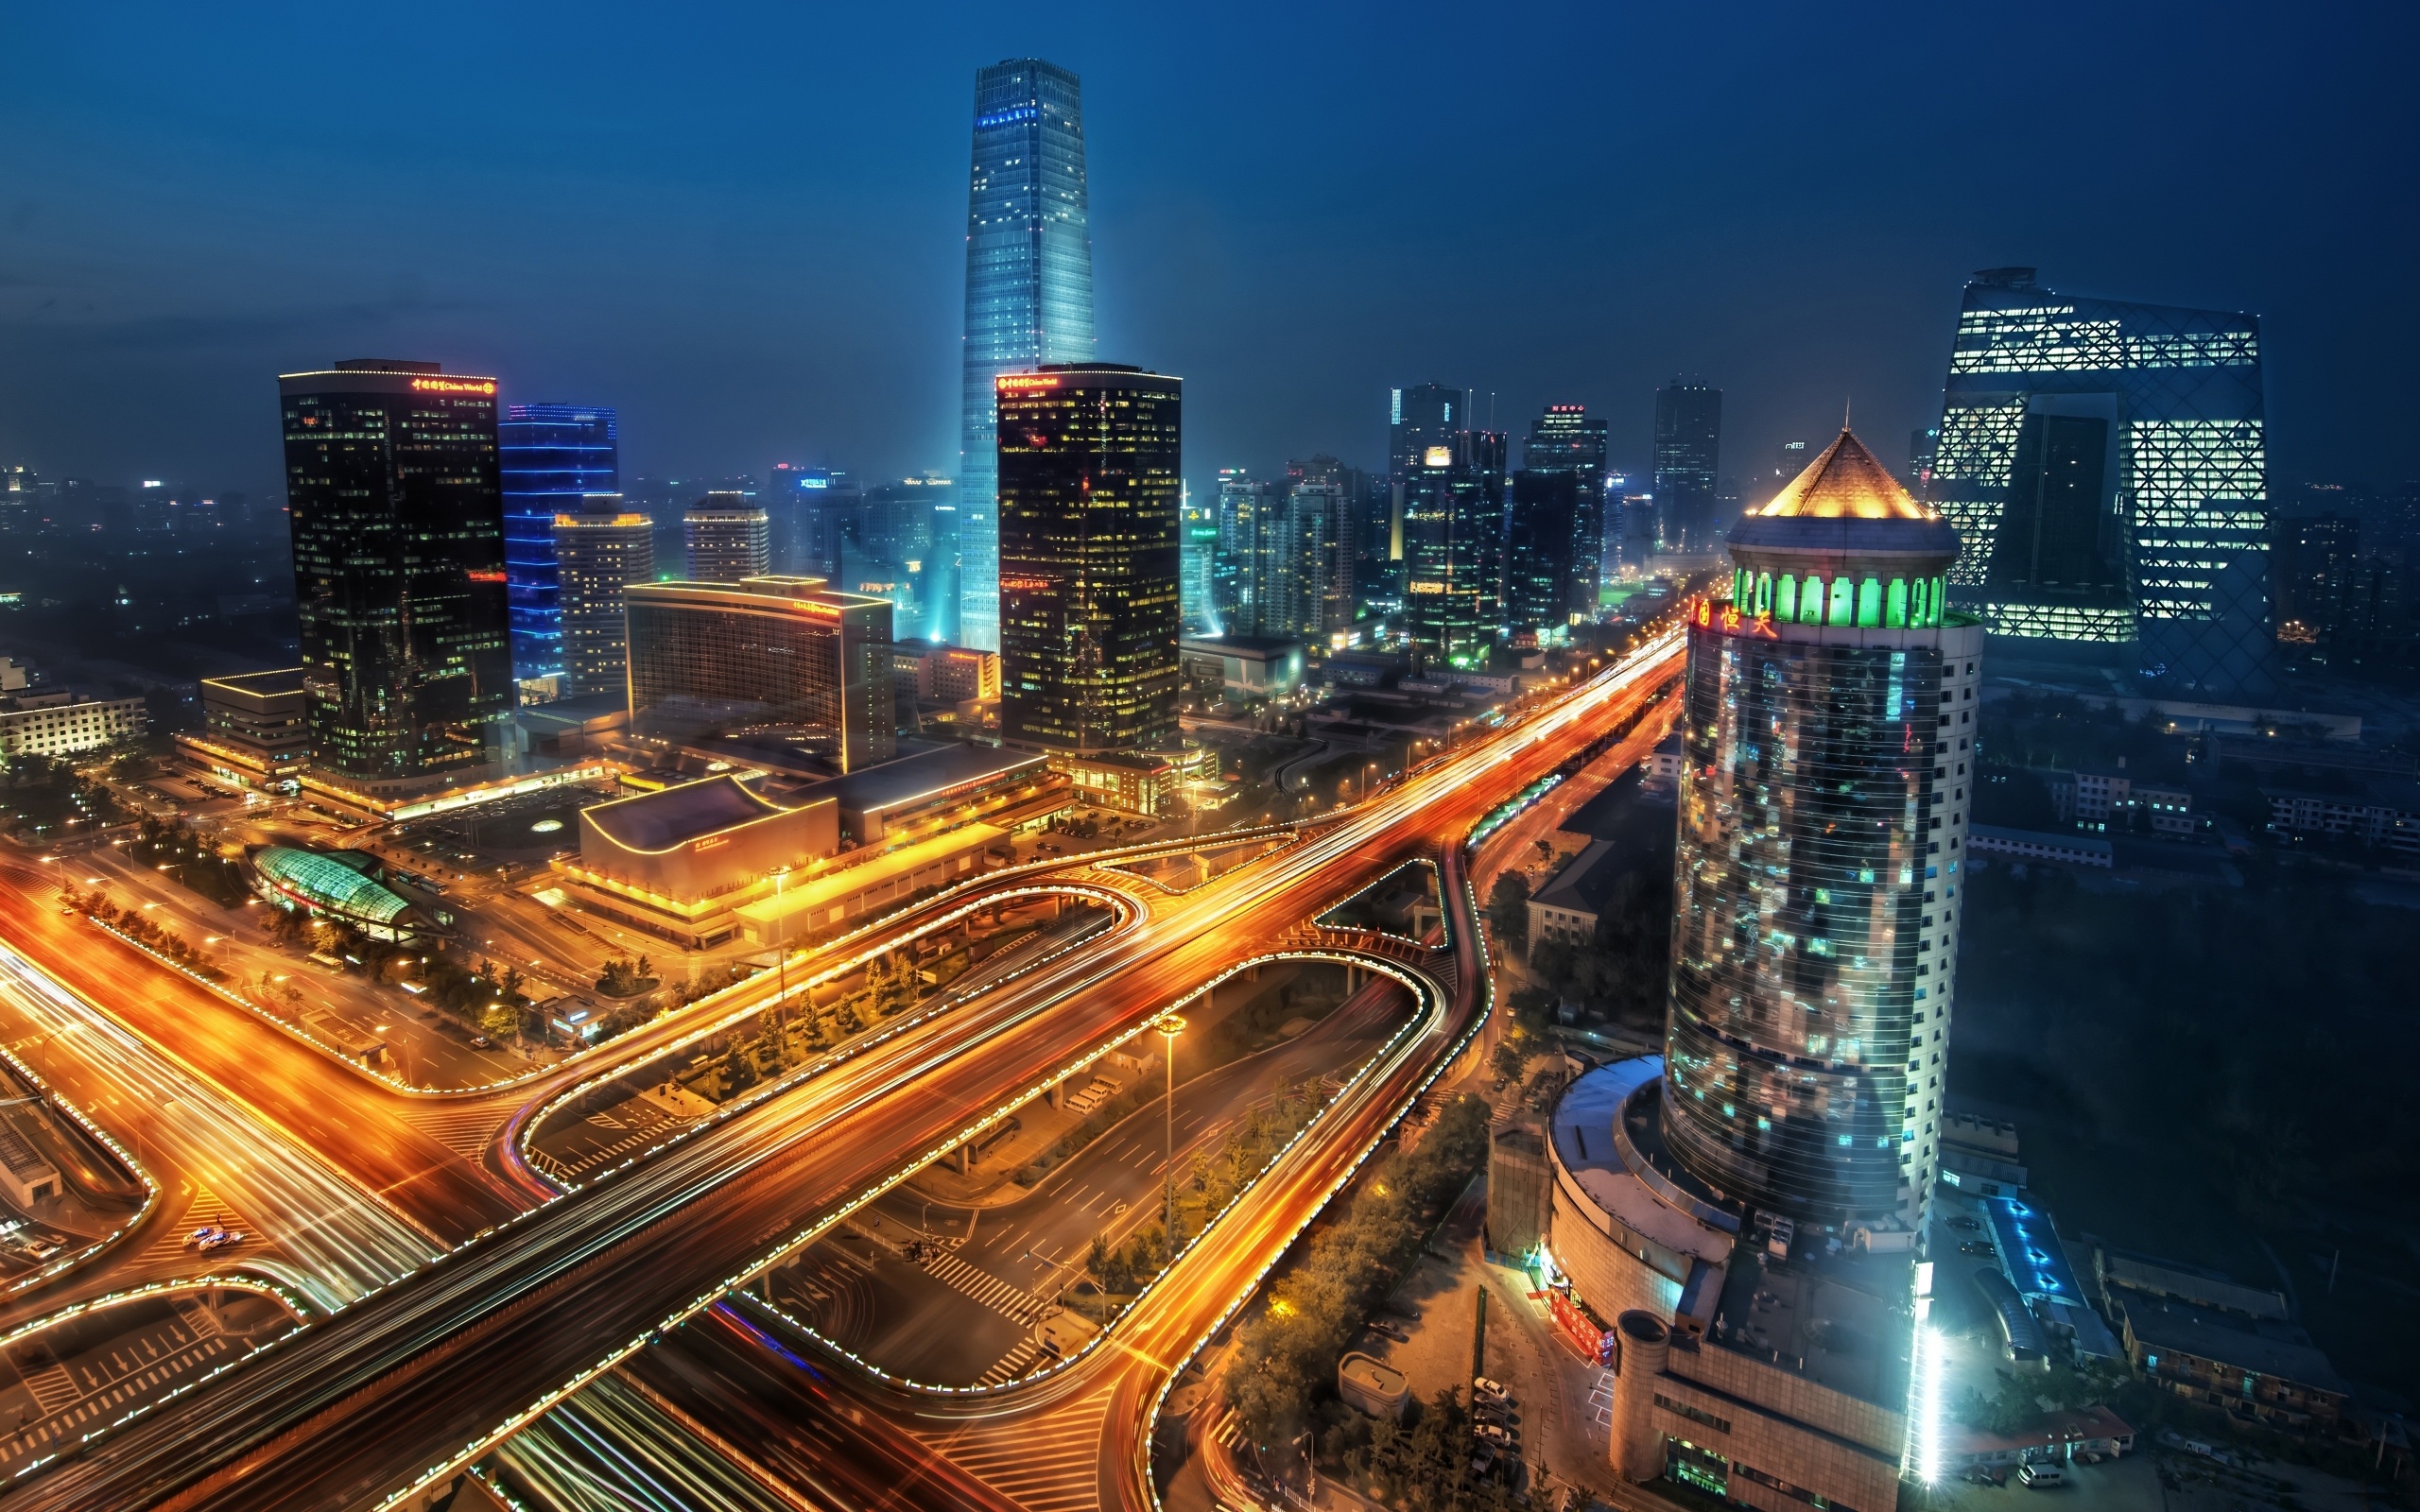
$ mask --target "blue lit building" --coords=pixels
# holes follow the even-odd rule
[[[1992,635],[2028,643],[2027,651],[2099,645],[2175,689],[2213,696],[2257,695],[2266,684],[2270,636],[2267,562],[2272,512],[2266,488],[2265,421],[2258,321],[2253,315],[2087,299],[2045,289],[2029,267],[1979,271],[1966,285],[1945,382],[1944,415],[1932,446],[1930,492],[1964,541],[1949,581],[1952,600],[1977,609]]]
[[[615,411],[612,407],[534,404],[508,405],[497,429],[511,654],[515,678],[525,679],[561,674],[565,669],[553,521],[557,513],[580,514],[585,495],[619,492]]]
[[[977,650],[1000,650],[995,377],[1049,364],[1088,362],[1095,354],[1093,291],[1080,81],[1075,74],[1036,59],[1011,60],[977,70],[967,238],[960,508],[937,522],[954,532],[955,541],[936,543],[940,564],[957,563],[958,593],[934,595],[936,607],[955,610],[958,624],[929,626],[934,636]]]

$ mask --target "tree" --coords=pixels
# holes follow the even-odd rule
[[[1520,872],[1509,868],[1498,873],[1490,890],[1487,910],[1489,923],[1507,950],[1517,954],[1526,954],[1528,944],[1528,904],[1530,895],[1527,880]]]

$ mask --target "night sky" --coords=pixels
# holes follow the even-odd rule
[[[1974,267],[2030,263],[2065,291],[2258,311],[2264,323],[2273,482],[2420,475],[2411,417],[2420,411],[2415,8],[2404,6],[1185,7],[446,6],[0,7],[0,459],[113,483],[144,476],[277,492],[276,373],[357,354],[424,358],[503,378],[507,398],[617,404],[629,477],[757,472],[782,458],[886,474],[953,469],[973,70],[1005,56],[1041,55],[1083,77],[1101,354],[1185,377],[1188,477],[1322,451],[1382,464],[1387,387],[1430,379],[1471,387],[1517,436],[1543,402],[1579,400],[1609,416],[1617,464],[1644,465],[1654,385],[1685,371],[1727,389],[1725,472],[1750,477],[1786,438],[1827,437],[1850,399],[1858,426],[1894,466],[1937,401],[1961,282]]]

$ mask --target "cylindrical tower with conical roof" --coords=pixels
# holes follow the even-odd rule
[[[1663,1124],[1673,1155],[1724,1196],[1807,1223],[1915,1225],[1937,1173],[1945,1041],[1950,1022],[1982,628],[1945,608],[1944,585],[1959,539],[1938,511],[1914,500],[1846,429],[1779,495],[1731,530],[1732,596],[1703,605],[1690,632]]]

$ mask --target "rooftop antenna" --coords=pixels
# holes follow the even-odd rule
[[[1844,398],[1843,420],[1842,429],[1846,433],[1850,428],[1850,414],[1853,402],[1853,398]]]

